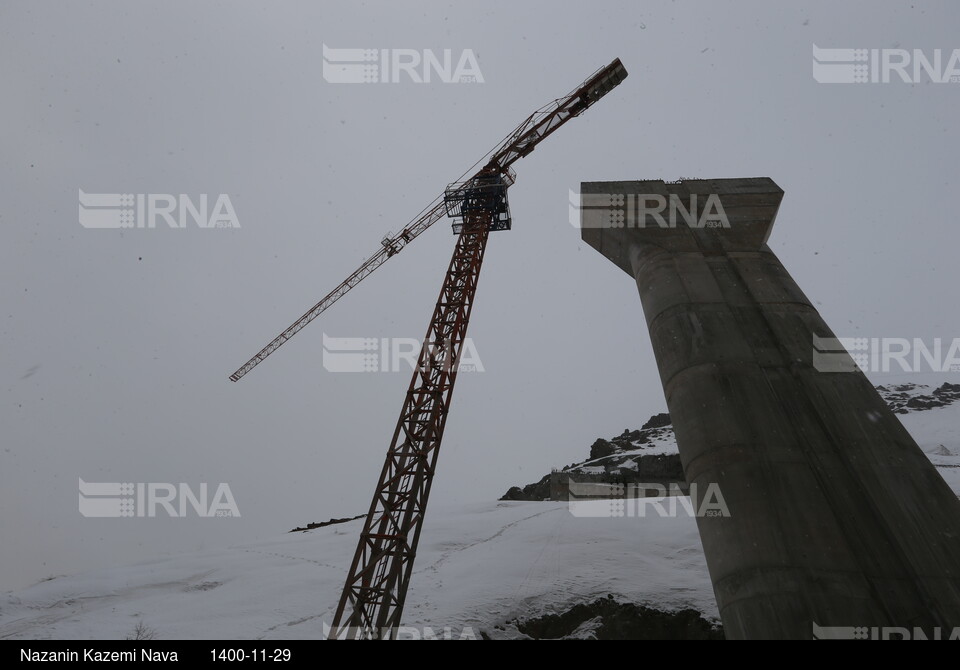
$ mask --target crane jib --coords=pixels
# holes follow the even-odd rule
[[[500,172],[504,183],[501,210],[491,224],[491,230],[506,230],[510,228],[509,210],[506,201],[505,188],[513,183],[514,176],[510,168],[515,161],[531,153],[540,142],[572,118],[576,117],[626,79],[627,72],[618,57],[613,62],[594,73],[571,93],[545,106],[530,116],[503,140],[493,152],[487,165],[462,184],[469,183],[493,172]],[[385,237],[381,242],[381,248],[346,279],[230,376],[230,380],[236,382],[269,356],[312,320],[316,318],[387,260],[396,254],[448,212],[449,186],[447,192],[435,201],[419,216],[394,237]],[[458,232],[461,226],[455,219],[454,230]]]

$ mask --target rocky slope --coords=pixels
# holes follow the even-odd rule
[[[669,415],[662,413],[652,417],[638,430],[625,430],[620,435],[608,439],[598,438],[589,448],[589,457],[584,461],[563,467],[559,472],[574,475],[585,475],[611,482],[684,480],[674,433]],[[875,387],[894,413],[904,415],[946,407],[960,400],[960,384],[945,383],[935,388],[922,384],[907,383]],[[548,474],[538,481],[524,486],[512,486],[500,499],[536,501],[550,500],[552,475]],[[935,445],[930,455],[951,456],[956,455],[945,445]],[[953,465],[934,463],[942,470]]]

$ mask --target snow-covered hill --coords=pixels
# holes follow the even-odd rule
[[[431,509],[427,517],[404,615],[405,625],[424,633],[425,626],[440,634],[498,638],[523,636],[516,624],[550,614],[570,614],[571,608],[603,598],[670,611],[690,608],[715,621],[717,612],[694,519],[688,516],[587,518],[574,516],[563,502],[492,502],[487,504]],[[354,550],[362,521],[354,520],[229,548],[49,580],[0,597],[0,639],[124,639],[140,624],[159,639],[319,638],[330,621]],[[940,403],[946,393],[933,394],[931,387],[905,385],[887,390],[908,410],[899,417],[956,493],[960,493],[960,402]],[[668,428],[657,427],[657,440],[646,443],[628,439],[617,453],[628,460],[648,448],[663,454]],[[585,619],[569,635],[589,637],[600,619]]]
[[[638,430],[624,430],[622,434],[608,439],[599,438],[589,447],[589,456],[586,460],[563,467],[560,472],[573,475],[606,476],[611,481],[633,481],[640,472],[639,481],[655,481],[659,479],[684,480],[674,431],[668,413],[654,416]],[[950,456],[960,456],[960,423],[953,412],[929,412],[960,405],[960,384],[943,383],[935,387],[926,384],[900,383],[876,386],[878,391],[890,409],[896,413],[924,452],[931,456],[939,471],[955,489],[960,473],[960,460]],[[510,487],[502,500],[545,500],[550,498],[550,475],[546,474],[537,482],[523,486]]]

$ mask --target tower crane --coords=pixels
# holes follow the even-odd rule
[[[624,80],[628,74],[619,59],[595,72],[573,91],[533,112],[491,151],[486,164],[466,180],[454,182],[396,235],[383,237],[380,248],[346,279],[230,376],[235,383],[364,279],[440,219],[449,216],[457,240],[385,460],[329,634],[329,638],[392,639],[400,622],[459,364],[489,233],[512,228],[506,190],[516,181],[512,165],[568,121],[582,113]]]

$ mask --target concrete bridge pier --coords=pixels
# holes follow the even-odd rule
[[[717,483],[730,514],[696,519],[726,635],[732,639],[878,636],[891,627],[946,638],[960,628],[960,502],[863,374],[845,353],[817,353],[813,342],[836,337],[766,243],[784,192],[769,178],[665,181],[584,182],[581,186],[581,237],[636,281],[687,480],[701,492]]]

